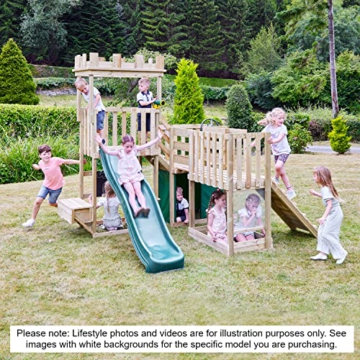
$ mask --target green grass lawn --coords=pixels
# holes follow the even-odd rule
[[[291,155],[287,164],[288,174],[297,192],[296,204],[313,223],[323,214],[324,209],[320,200],[309,195],[308,190],[314,187],[312,176],[313,166],[324,164],[332,170],[334,183],[343,199],[344,220],[340,239],[350,255],[340,267],[332,260],[317,263],[308,259],[316,253],[316,239],[305,233],[291,232],[274,213],[272,217],[274,248],[269,251],[242,253],[229,258],[190,238],[185,227],[170,229],[172,236],[185,254],[185,266],[183,270],[153,275],[146,273],[134,250],[128,235],[94,239],[78,225],[70,225],[58,217],[56,209],[43,204],[34,228],[26,231],[20,224],[29,218],[34,200],[42,181],[0,186],[0,265],[0,359],[110,359],[114,358],[129,359],[316,359],[359,359],[360,333],[359,235],[360,231],[359,155],[345,155],[308,154],[304,155]],[[152,355],[138,354],[65,354],[9,354],[9,330],[12,325],[355,325],[355,354],[227,354],[156,354]],[[66,184],[61,198],[78,197],[78,176],[66,177]],[[152,167],[146,167],[145,174],[150,177]]]

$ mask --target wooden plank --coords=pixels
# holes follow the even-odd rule
[[[211,143],[212,149],[212,161],[213,175],[211,179],[211,186],[216,187],[217,166],[217,153],[216,149],[217,137],[217,133],[214,133],[212,137],[212,145]]]
[[[118,136],[117,132],[118,126],[118,114],[117,112],[113,112],[112,132],[112,144],[115,146],[119,145],[118,144]]]
[[[228,251],[226,242],[213,242],[210,236],[206,235],[196,229],[198,228],[193,228],[189,227],[188,230],[188,235],[194,239],[209,246],[218,251],[226,255],[227,255]]]
[[[231,135],[227,141],[227,145],[226,160],[228,175],[229,176],[228,183],[228,191],[226,192],[227,202],[228,230],[227,228],[228,242],[228,256],[234,256],[234,244],[233,237],[234,239],[233,205],[234,190],[233,173],[234,168],[233,165],[233,139]]]

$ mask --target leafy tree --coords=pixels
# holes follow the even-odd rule
[[[32,75],[27,65],[26,60],[21,51],[13,39],[9,39],[7,43],[2,47],[2,51],[0,55],[0,103],[15,104],[22,104],[35,105],[39,103],[39,99],[35,92],[36,86],[33,80]]]
[[[28,0],[3,0],[0,4],[0,46],[6,43],[9,38],[13,38],[16,42],[20,39],[18,34],[20,29],[21,17],[25,10]]]
[[[275,99],[279,99],[283,103],[291,107],[302,106],[307,106],[319,102],[319,98],[323,92],[327,83],[327,72],[326,65],[319,62],[313,52],[308,50],[303,52],[297,52],[292,54],[288,57],[284,66],[275,71],[271,79],[271,81],[274,86],[272,95]]]
[[[205,118],[203,106],[204,98],[199,85],[199,79],[196,70],[198,65],[191,60],[181,59],[178,64],[177,75],[174,81],[176,86],[176,89],[174,101],[174,123],[181,124],[194,124],[201,123]]]
[[[227,99],[226,103],[226,107],[228,120],[228,126],[231,128],[248,129],[252,129],[252,118],[251,114],[252,108],[248,95],[245,89],[242,85],[233,85],[229,90]]]
[[[258,105],[261,109],[270,110],[274,108],[282,105],[281,102],[273,97],[273,90],[274,86],[271,81],[273,74],[270,72],[263,71],[257,74],[252,74],[248,75],[245,83],[246,89],[249,95],[250,101],[254,104]]]
[[[281,44],[279,39],[272,24],[267,30],[265,27],[262,28],[255,38],[250,41],[250,49],[247,53],[247,60],[244,65],[244,72],[249,74],[250,73],[259,73],[263,71],[267,72],[271,72],[279,68],[282,63],[282,60],[279,52]]]
[[[58,58],[60,50],[64,48],[67,44],[66,37],[67,32],[64,25],[61,20],[61,17],[80,1],[78,0],[29,0],[29,12],[25,14],[21,26],[21,37],[23,45],[29,49],[28,56],[31,61],[38,62],[44,62],[52,64],[56,62]]]
[[[329,140],[330,138],[330,145],[333,151],[338,152],[336,153],[343,154],[345,153],[350,149],[351,145],[350,143],[351,137],[346,135],[349,127],[346,125],[346,121],[341,117],[336,118],[331,120],[333,130],[328,134]]]
[[[337,91],[336,65],[335,58],[335,38],[334,27],[333,4],[333,0],[292,0],[292,6],[288,10],[284,11],[279,14],[285,21],[288,21],[287,30],[287,34],[288,36],[293,33],[299,20],[310,13],[312,16],[307,28],[308,31],[316,31],[328,27],[329,45],[329,54],[331,89],[331,93],[333,116],[335,118],[339,112],[338,96]],[[326,12],[327,14],[327,20],[326,17]]]
[[[341,8],[340,5],[334,8],[335,18],[334,17],[335,44],[336,56],[347,50],[353,51],[356,54],[360,54],[360,7]],[[313,48],[314,43],[317,56],[320,61],[329,61],[329,45],[328,30],[325,28],[309,32],[307,30],[314,14],[307,14],[298,23],[293,34],[289,38],[289,45],[288,52],[296,51],[300,49],[304,50]]]

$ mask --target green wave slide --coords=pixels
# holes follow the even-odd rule
[[[132,210],[128,200],[128,192],[118,183],[117,162],[118,160],[116,156],[111,156],[100,150],[100,154],[104,172],[122,205],[132,243],[140,260],[144,265],[147,273],[155,273],[184,268],[184,255],[179,247],[172,238],[167,227],[155,195],[147,181],[144,179],[141,184],[143,193],[145,197],[147,206],[151,209],[148,219],[141,215],[137,218],[134,218]]]

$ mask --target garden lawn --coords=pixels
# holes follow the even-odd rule
[[[312,169],[317,165],[326,165],[331,169],[335,185],[343,199],[344,220],[340,240],[349,254],[343,266],[336,265],[334,260],[312,262],[309,257],[316,254],[316,239],[306,233],[292,232],[276,215],[272,217],[274,248],[269,251],[242,253],[229,258],[190,238],[185,227],[170,229],[174,239],[185,254],[185,266],[184,270],[155,274],[146,274],[127,235],[93,239],[88,233],[77,225],[70,225],[58,217],[56,209],[43,204],[34,228],[27,230],[20,225],[29,218],[34,200],[42,181],[0,186],[0,265],[0,359],[110,359],[114,358],[129,359],[347,359],[360,358],[360,285],[359,236],[360,232],[359,207],[360,192],[359,181],[359,155],[344,155],[307,154],[290,156],[286,169],[297,193],[296,204],[313,222],[323,214],[324,208],[320,199],[310,196],[308,190],[315,187],[312,178]],[[10,354],[9,325],[355,325],[355,354],[178,354],[43,354]],[[78,197],[78,176],[66,177],[66,184],[61,198]],[[151,168],[145,168],[147,176],[151,173]]]

